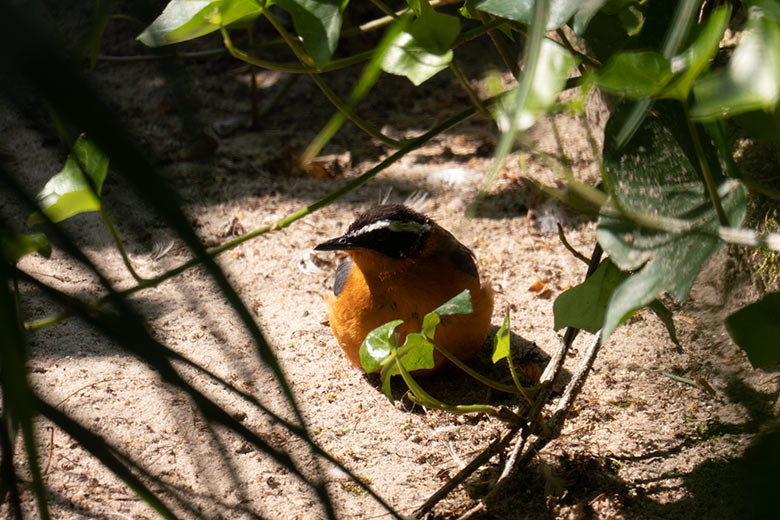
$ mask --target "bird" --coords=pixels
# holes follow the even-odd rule
[[[348,255],[337,268],[332,292],[325,297],[328,319],[332,330],[345,355],[354,366],[361,367],[359,350],[367,333],[388,322],[399,319],[404,321],[394,331],[399,334],[398,346],[402,345],[407,334],[421,331],[424,316],[464,290],[469,289],[474,311],[468,315],[443,315],[433,340],[465,363],[479,351],[489,331],[494,301],[493,291],[489,284],[481,281],[473,252],[432,219],[401,204],[379,204],[358,215],[343,235],[314,246],[315,251],[345,251]],[[434,368],[426,370],[416,370],[415,374],[430,375],[450,363],[439,351],[434,351]]]

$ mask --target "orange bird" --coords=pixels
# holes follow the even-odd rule
[[[337,267],[333,292],[325,297],[330,325],[347,358],[356,366],[360,367],[359,348],[368,333],[387,322],[398,319],[404,322],[396,328],[401,346],[407,333],[421,332],[423,316],[466,289],[470,290],[474,313],[467,315],[444,315],[435,333],[435,341],[461,360],[467,361],[480,349],[488,333],[493,307],[493,291],[487,284],[481,283],[473,252],[431,219],[401,204],[387,204],[374,207],[359,215],[343,235],[317,245],[314,250],[325,251],[345,250],[349,256]],[[429,372],[436,371],[448,361],[436,350],[434,356],[435,368]]]

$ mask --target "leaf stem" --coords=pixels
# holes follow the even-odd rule
[[[512,56],[511,52],[496,29],[488,29],[488,35],[501,58],[513,76],[517,79],[519,75],[519,65],[516,59]],[[481,11],[476,11],[484,27],[491,21],[489,15]]]
[[[479,373],[464,363],[432,339],[429,337],[425,337],[434,347],[441,354],[447,359],[469,375],[487,386],[506,393],[517,394],[521,392],[512,385],[508,385],[497,382]]]
[[[99,212],[103,221],[107,226],[118,249],[124,264],[134,279],[139,282],[144,282],[146,279],[137,274],[132,265],[125,248],[109,216],[101,204]]]
[[[495,406],[478,404],[470,405],[450,405],[440,401],[426,392],[414,379],[400,361],[395,359],[402,377],[409,388],[412,392],[412,400],[428,408],[432,408],[459,414],[482,413],[495,417],[511,424],[522,424],[522,418],[505,408],[493,407]]]
[[[263,9],[262,12],[263,16],[270,22],[303,65],[312,68],[316,68],[313,60],[301,46],[298,40],[287,31],[273,13],[268,9]]]
[[[682,102],[684,114],[690,135],[692,139],[701,170],[708,193],[712,202],[721,225],[727,227],[729,226],[729,222],[721,203],[708,161],[705,156],[699,133],[693,122],[689,116],[688,106],[686,102]]]
[[[453,59],[449,64],[449,67],[464,89],[472,102],[476,106],[478,111],[485,117],[490,117],[490,113],[484,105],[478,95],[470,85],[467,79],[460,68]]]

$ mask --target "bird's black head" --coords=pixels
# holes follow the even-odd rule
[[[340,237],[329,240],[316,246],[315,250],[325,251],[338,250],[371,249],[393,258],[401,258],[411,256],[421,248],[434,223],[431,219],[400,204],[387,204],[374,207],[359,215],[349,227],[346,233]]]

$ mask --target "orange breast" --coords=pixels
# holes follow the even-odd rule
[[[402,345],[407,333],[420,332],[423,316],[468,287],[475,312],[465,316],[456,315],[444,316],[436,331],[435,341],[462,360],[468,360],[480,349],[488,333],[493,307],[493,291],[486,285],[481,287],[479,280],[456,268],[448,260],[428,257],[419,259],[390,259],[373,251],[350,251],[354,263],[340,296],[331,294],[325,299],[331,327],[345,354],[355,366],[360,366],[359,350],[363,340],[370,331],[387,322],[397,319],[405,320],[397,329]],[[440,353],[434,352],[435,371],[447,361]]]

